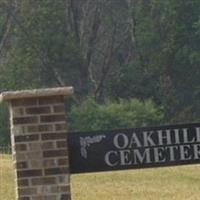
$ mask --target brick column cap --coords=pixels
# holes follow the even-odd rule
[[[58,87],[56,88],[35,89],[28,90],[14,91],[7,91],[0,94],[0,103],[4,101],[9,101],[15,99],[30,98],[41,97],[54,96],[58,95],[69,96],[73,95],[73,87]]]

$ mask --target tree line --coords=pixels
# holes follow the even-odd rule
[[[0,0],[0,91],[46,87],[67,86],[72,85],[75,89],[75,95],[71,100],[72,106],[70,110],[71,115],[70,122],[72,130],[82,129],[87,130],[92,129],[125,127],[157,124],[162,123],[193,122],[199,120],[200,112],[200,83],[199,79],[200,75],[200,1],[194,0],[110,0]],[[8,126],[6,122],[0,125],[1,143],[8,143]],[[8,114],[5,106],[1,105],[0,121],[3,121]]]

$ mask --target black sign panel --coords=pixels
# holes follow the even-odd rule
[[[95,172],[102,171],[120,170],[137,168],[156,167],[189,164],[200,163],[200,123],[190,124],[142,128],[126,129],[105,131],[83,132],[72,132],[68,134],[70,169],[71,173]]]

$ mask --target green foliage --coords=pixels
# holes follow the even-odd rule
[[[135,2],[131,9],[135,22],[134,30],[135,28],[134,37],[136,44],[134,55],[135,56],[134,60],[121,67],[119,79],[110,81],[110,94],[115,97],[122,98],[138,98],[143,100],[146,99],[151,98],[158,104],[163,106],[167,122],[174,121],[175,118],[178,122],[195,121],[200,118],[199,106],[200,68],[199,69],[200,61],[200,36],[199,32],[200,6],[200,1],[196,0],[186,1],[188,0],[178,1],[169,0],[161,1],[156,0],[144,1],[139,1]]]
[[[75,130],[88,131],[88,130],[111,129],[122,128],[139,127],[144,126],[157,125],[161,123],[164,117],[161,109],[157,107],[152,100],[146,100],[145,102],[141,102],[136,99],[132,99],[128,101],[126,100],[121,100],[117,103],[118,102],[111,102],[109,101],[102,105],[97,103],[91,98],[90,98],[85,101],[79,106],[73,106],[73,107],[70,113],[70,129],[74,131]]]
[[[7,105],[3,104],[0,107],[0,146],[7,146],[10,142],[10,137],[9,122],[9,115],[7,107]]]
[[[101,1],[93,0],[78,1],[73,4],[66,0],[23,0],[19,2],[15,1],[0,0],[1,5],[6,4],[9,9],[1,7],[0,26],[0,47],[4,47],[0,54],[0,91],[45,87],[54,87],[58,85],[71,85],[75,87],[77,101],[82,102],[87,95],[96,96],[99,101],[107,103],[99,105],[94,100],[89,99],[79,106],[73,106],[71,114],[71,130],[89,130],[131,127],[156,124],[163,120],[165,122],[182,122],[199,121],[200,117],[200,8],[200,0],[147,0],[128,1],[114,0]],[[6,121],[8,114],[3,105],[0,109],[1,135],[1,143],[7,143],[8,122]],[[7,38],[6,43],[2,45],[2,38]],[[107,101],[110,97],[113,101]]]
[[[81,68],[83,61],[81,56],[80,49],[73,36],[67,32],[67,27],[68,23],[65,11],[65,2],[61,0],[56,1],[52,0],[40,1],[21,1],[20,10],[13,20],[13,24],[12,37],[13,37],[12,44],[9,49],[5,65],[2,67],[3,71],[2,78],[0,74],[0,87],[3,88],[22,89],[54,86],[58,85],[58,77],[54,74],[59,74],[60,79],[64,80],[64,84],[76,86],[77,82],[73,77],[80,75],[78,69]]]
[[[111,96],[117,98],[115,99],[122,98],[133,98],[142,99],[155,98],[155,100],[158,93],[159,83],[155,75],[156,71],[153,75],[152,71],[145,72],[145,70],[141,67],[140,62],[133,62],[135,63],[131,63],[128,65],[122,66],[120,71],[121,75],[117,80],[113,81],[110,82],[109,86],[110,90],[109,91]]]

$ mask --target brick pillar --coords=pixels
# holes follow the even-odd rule
[[[67,145],[66,138],[67,138],[66,115],[64,105],[64,97],[67,96],[72,95],[73,91],[72,87],[65,87],[63,88],[44,89],[34,90],[28,90],[16,92],[5,92],[1,94],[0,101],[8,101],[10,106],[11,139],[14,165],[15,165],[16,174],[17,196],[17,200],[71,200],[70,187],[70,180]]]

